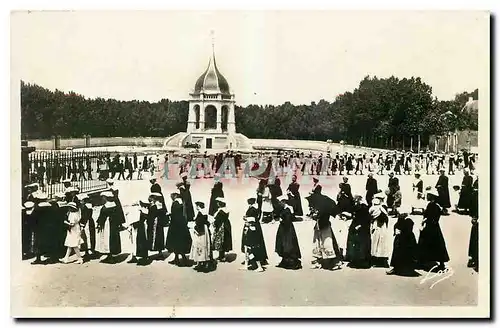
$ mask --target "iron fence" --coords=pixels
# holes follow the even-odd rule
[[[38,183],[42,192],[46,193],[50,197],[59,192],[64,192],[65,188],[63,182],[64,180],[69,179],[72,186],[78,186],[81,192],[89,192],[106,188],[106,181],[107,175],[102,175],[103,163],[107,163],[110,156],[108,152],[102,151],[77,151],[73,150],[61,151],[54,150],[52,151],[36,151],[29,154],[27,164],[23,163],[27,169],[27,183]]]

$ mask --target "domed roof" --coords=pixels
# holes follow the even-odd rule
[[[478,100],[473,100],[472,97],[470,97],[468,102],[466,103],[462,109],[462,112],[466,112],[469,114],[473,114],[477,115],[478,113]]]
[[[208,66],[206,70],[198,79],[195,85],[194,92],[195,94],[203,92],[210,93],[220,93],[226,95],[230,95],[230,91],[229,86],[227,81],[217,68],[215,57],[215,54],[213,54],[209,61]]]

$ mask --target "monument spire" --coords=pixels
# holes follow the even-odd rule
[[[214,30],[211,30],[210,35],[211,33],[212,47],[212,51],[214,58],[215,56],[215,34]]]

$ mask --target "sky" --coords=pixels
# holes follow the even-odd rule
[[[287,101],[296,104],[306,104],[323,99],[333,101],[337,95],[354,90],[365,76],[389,77],[393,75],[400,78],[418,76],[433,88],[433,95],[442,100],[452,99],[456,93],[473,90],[484,85],[489,71],[489,17],[483,12],[459,12],[307,11],[129,11],[69,12],[14,12],[11,17],[11,74],[15,78],[53,90],[74,91],[89,98],[101,97],[122,100],[138,100],[157,101],[161,99],[182,100],[188,99],[197,79],[207,67],[212,50],[212,30],[218,68],[226,78],[238,105],[259,104],[281,104]]]

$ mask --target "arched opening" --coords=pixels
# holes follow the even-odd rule
[[[217,111],[216,107],[212,105],[209,105],[205,107],[205,129],[216,129],[217,127]]]
[[[221,110],[221,127],[223,132],[227,131],[228,123],[229,108],[227,106],[223,106]]]
[[[200,128],[200,107],[199,105],[195,105],[194,107],[195,115],[195,128],[198,129]]]

